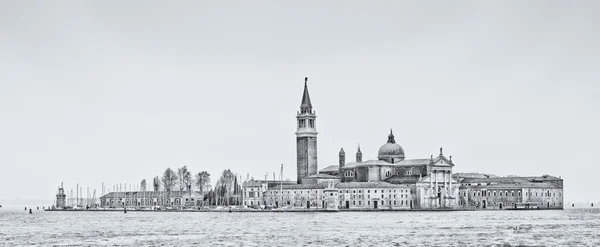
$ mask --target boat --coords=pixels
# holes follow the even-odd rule
[[[527,202],[525,203],[517,203],[513,206],[515,207],[506,208],[506,210],[539,210],[540,208],[538,204],[539,203],[531,203]]]

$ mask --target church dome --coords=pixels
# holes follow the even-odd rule
[[[378,154],[378,159],[381,160],[385,160],[391,163],[395,163],[396,162],[404,159],[405,158],[403,149],[400,145],[395,143],[394,136],[392,132],[391,131],[388,137],[388,142],[380,147]]]

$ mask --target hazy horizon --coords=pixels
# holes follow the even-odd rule
[[[187,165],[192,172],[209,171],[213,186],[224,169],[259,179],[270,178],[284,165],[284,178],[296,179],[295,115],[299,109],[305,76],[317,117],[319,169],[337,164],[339,148],[344,147],[347,161],[353,161],[359,142],[365,160],[376,159],[379,147],[386,142],[390,127],[408,159],[429,158],[443,147],[445,156],[453,155],[454,172],[474,172],[501,175],[538,176],[546,174],[564,178],[564,202],[600,201],[600,195],[590,185],[599,169],[590,162],[599,148],[600,64],[600,3],[596,1],[533,2],[513,1],[498,3],[467,1],[433,3],[384,1],[368,4],[313,1],[295,2],[209,2],[165,3],[157,1],[131,2],[79,2],[75,3],[0,1],[0,69],[0,167],[3,175],[0,181],[0,205],[41,200],[52,202],[62,181],[68,190],[77,184],[101,191],[102,182],[109,188],[116,184],[139,185],[140,181],[162,174],[167,167],[174,169]]]

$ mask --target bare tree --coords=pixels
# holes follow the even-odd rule
[[[235,176],[233,172],[230,171],[232,170],[226,169],[228,170],[224,170],[218,182],[218,184],[222,185],[224,190],[224,195],[227,205],[229,205],[229,199],[231,195],[231,192],[233,192]]]
[[[179,168],[177,174],[178,172],[179,182],[179,187],[180,191],[189,190],[191,190],[192,178],[191,172],[187,169],[187,166],[182,166],[184,167]]]
[[[202,193],[202,192],[210,190],[210,174],[206,171],[202,171],[195,175],[195,184],[198,190]]]
[[[163,185],[163,189],[167,191],[172,191],[177,183],[178,178],[176,173],[170,168],[167,168],[164,173],[161,179],[162,185]]]
[[[153,185],[154,191],[159,191],[160,189],[160,180],[158,176],[157,176],[153,178]]]
[[[147,190],[147,186],[146,179],[143,179],[141,182],[140,187],[140,191],[145,191]]]

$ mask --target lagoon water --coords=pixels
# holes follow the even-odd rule
[[[600,246],[600,208],[546,211],[480,211],[458,212],[363,212],[307,213],[274,212],[264,213],[190,212],[130,212],[126,214],[119,212],[50,212],[36,211],[31,215],[24,211],[0,209],[0,246],[191,246],[420,246]]]

